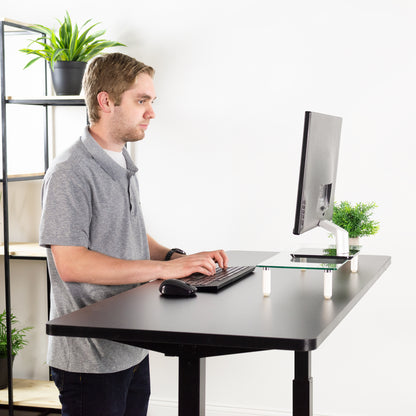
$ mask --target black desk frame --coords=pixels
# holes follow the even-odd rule
[[[175,346],[163,343],[154,343],[123,341],[117,338],[117,341],[165,354],[167,356],[178,357],[179,363],[178,374],[179,372],[178,411],[178,416],[194,416],[196,415],[205,416],[205,392],[206,358],[210,357],[262,351],[269,349],[250,349],[226,347],[212,347],[193,345],[177,345]],[[294,358],[293,401],[293,416],[312,416],[313,403],[312,398],[311,355],[311,351],[294,351]]]
[[[134,343],[128,342],[128,344],[159,352],[169,356],[178,357],[179,362],[178,375],[179,373],[178,410],[178,416],[205,416],[205,400],[206,358],[210,357],[260,351],[264,349],[254,350],[231,348],[210,348],[191,345],[179,345],[173,348],[164,344],[146,343]],[[292,401],[293,411],[293,416],[313,416],[312,386],[311,367],[311,351],[294,351],[294,360],[293,399]]]
[[[163,353],[168,356],[177,356],[179,360],[179,369],[178,416],[205,416],[205,380],[206,358],[217,356],[277,349],[294,351],[293,408],[293,416],[313,416],[312,397],[311,352],[318,347],[388,267],[390,263],[390,256],[364,256],[360,263],[363,270],[363,277],[358,286],[351,289],[349,281],[351,277],[348,267],[344,270],[337,271],[334,280],[338,279],[343,281],[339,289],[345,291],[337,297],[336,286],[333,300],[322,300],[321,289],[315,299],[319,298],[320,306],[325,305],[324,302],[331,302],[336,310],[337,301],[340,305],[336,313],[330,312],[328,322],[319,322],[317,336],[308,338],[305,336],[297,338],[292,337],[260,336],[256,334],[239,335],[220,333],[205,333],[172,329],[160,330],[134,325],[133,329],[106,325],[101,316],[105,302],[108,313],[112,311],[119,300],[133,300],[139,302],[151,298],[153,303],[159,282],[153,282],[125,293],[101,302],[99,310],[95,304],[47,323],[47,333],[51,335],[102,338],[140,347]],[[234,263],[244,264],[241,259],[246,257],[246,264],[255,264],[249,262],[250,253],[236,252]],[[252,290],[252,285],[262,284],[251,280],[246,287]],[[243,283],[238,283],[235,290],[243,291]],[[257,275],[248,279],[261,279],[261,270]],[[309,299],[309,292],[305,290],[303,299]],[[293,286],[292,296],[297,293]],[[299,328],[295,328],[295,333],[298,334]],[[317,282],[321,282],[320,273]],[[255,296],[261,296],[260,290]],[[282,293],[280,300],[285,299]],[[294,285],[288,278],[289,284]],[[261,302],[256,298],[255,302]]]

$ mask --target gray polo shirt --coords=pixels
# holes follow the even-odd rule
[[[45,176],[42,191],[42,214],[40,228],[40,245],[47,248],[47,257],[51,283],[51,319],[58,317],[132,288],[137,285],[96,285],[84,283],[66,283],[59,276],[50,249],[50,245],[81,246],[110,256],[128,260],[150,259],[147,237],[140,203],[138,182],[136,176],[137,168],[124,148],[123,153],[126,160],[126,169],[117,164],[98,144],[91,136],[87,127],[80,139],[59,157],[55,159]],[[124,370],[140,362],[146,356],[147,351],[107,340],[50,336],[47,361],[50,366],[73,372],[96,373],[109,373]]]

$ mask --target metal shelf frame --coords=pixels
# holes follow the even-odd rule
[[[5,19],[0,20],[0,21],[0,90],[2,148],[2,174],[0,181],[2,183],[3,215],[4,257],[5,301],[7,332],[8,382],[8,407],[10,416],[14,416],[13,385],[13,377],[11,343],[11,296],[10,273],[10,260],[14,259],[25,260],[41,260],[45,261],[45,257],[42,258],[30,256],[15,256],[10,253],[9,226],[9,209],[8,186],[10,182],[34,180],[41,180],[49,166],[49,106],[86,106],[83,97],[64,97],[48,96],[48,78],[47,76],[48,66],[45,60],[44,69],[43,84],[44,96],[37,98],[20,98],[6,97],[5,50],[5,46],[6,36],[37,33],[42,35],[43,33],[29,26]],[[7,153],[7,105],[22,105],[43,106],[43,128],[44,172],[40,173],[9,176],[7,162],[8,158]],[[49,278],[48,280],[48,304],[49,302]],[[15,407],[21,408],[26,406],[20,405]],[[33,408],[32,406],[27,406],[26,409]]]
[[[51,96],[42,98],[14,98],[10,97],[6,99],[6,104],[34,105],[47,107],[50,106],[85,106],[85,102],[83,98],[79,97],[69,98],[62,98]]]

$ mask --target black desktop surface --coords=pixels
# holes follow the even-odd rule
[[[234,351],[255,351],[271,349],[279,349],[299,351],[311,351],[318,347],[361,298],[390,264],[390,256],[359,256],[359,273],[351,273],[347,264],[333,274],[333,299],[326,301],[322,295],[323,280],[322,271],[276,269],[272,270],[272,292],[270,297],[262,297],[262,271],[258,268],[253,274],[216,294],[200,293],[194,298],[163,298],[158,291],[160,281],[154,281],[51,321],[47,323],[47,333],[51,335],[75,336],[103,338],[168,353],[168,346],[198,346],[207,350],[201,356],[219,355]],[[230,265],[255,265],[277,253],[230,251]]]

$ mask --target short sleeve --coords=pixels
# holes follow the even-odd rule
[[[78,246],[82,246],[88,248],[89,242],[89,231],[91,219],[91,201],[89,188],[83,183],[81,178],[69,170],[61,169],[53,172],[46,176],[42,188],[42,212],[40,224],[40,245],[46,247],[53,245]]]

